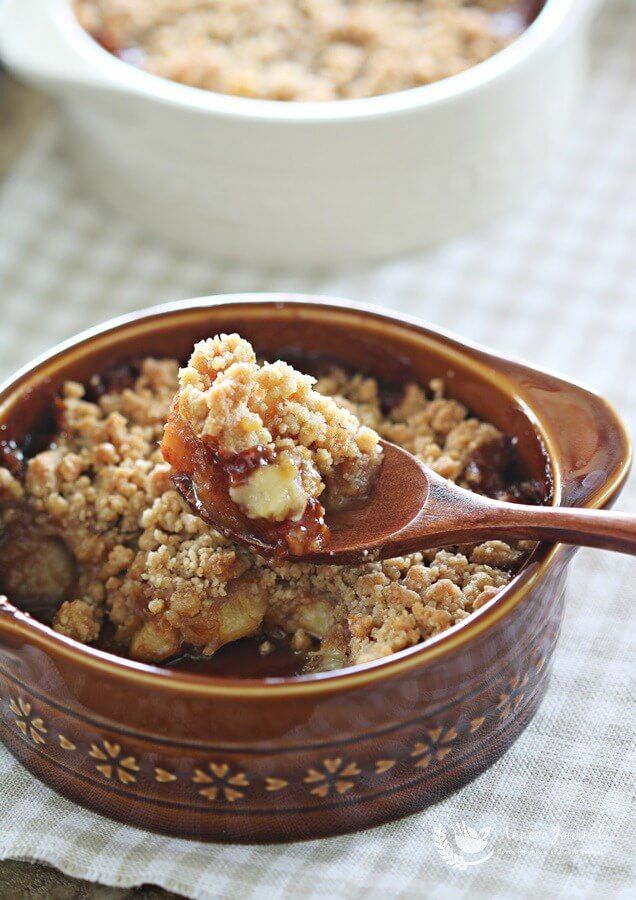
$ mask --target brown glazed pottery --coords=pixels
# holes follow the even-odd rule
[[[338,672],[299,677],[243,680],[195,675],[132,662],[63,638],[0,598],[0,737],[23,764],[61,794],[99,813],[150,830],[204,840],[254,842],[295,840],[357,830],[419,810],[475,777],[506,750],[529,722],[546,690],[563,611],[566,571],[574,551],[558,545],[541,545],[510,585],[476,614],[440,636],[381,661]],[[269,358],[290,350],[330,357],[393,382],[443,376],[449,393],[517,439],[520,455],[534,477],[550,481],[554,504],[594,507],[609,506],[623,486],[631,460],[629,442],[621,422],[605,401],[581,387],[465,344],[417,321],[340,302],[295,297],[247,295],[175,303],[115,321],[64,344],[19,373],[0,390],[0,426],[6,438],[20,439],[41,425],[63,380],[85,381],[108,366],[148,354],[187,357],[195,341],[218,332],[238,330]]]

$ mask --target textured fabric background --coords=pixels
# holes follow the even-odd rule
[[[633,375],[636,339],[636,2],[612,2],[595,27],[593,76],[577,126],[545,185],[528,208],[473,236],[457,240],[434,252],[375,268],[302,277],[220,266],[151,241],[127,222],[90,202],[65,160],[56,123],[38,135],[0,192],[0,376],[4,376],[55,342],[107,317],[167,299],[244,290],[306,290],[371,302],[414,313],[477,340],[585,381],[611,399],[636,431],[636,393]],[[150,882],[193,897],[443,897],[633,897],[635,844],[630,792],[634,779],[633,607],[636,600],[636,566],[632,559],[583,550],[573,566],[567,613],[549,694],[535,720],[506,756],[476,781],[428,811],[362,834],[289,846],[251,847],[205,845],[167,839],[118,825],[72,805],[40,785],[0,747],[0,857],[48,861],[65,872],[111,885],[129,886]],[[490,860],[461,872],[449,868],[435,849],[432,830],[461,822],[489,829]],[[618,508],[636,509],[636,487],[632,479]]]

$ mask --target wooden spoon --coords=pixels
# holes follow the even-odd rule
[[[636,515],[566,507],[530,506],[494,500],[461,488],[438,475],[412,455],[396,445],[382,440],[384,455],[382,469],[371,500],[365,507],[326,516],[331,533],[323,549],[291,558],[295,561],[328,564],[355,564],[376,559],[389,558],[421,550],[501,538],[551,541],[636,554]],[[177,476],[173,479],[177,487],[199,516],[235,540],[248,546],[260,555],[281,558],[280,548],[269,546],[251,532],[250,522],[227,502],[202,502],[190,479]]]
[[[394,444],[383,441],[384,462],[373,497],[365,508],[328,519],[332,535],[323,550],[296,558],[302,561],[333,564],[358,563],[371,559],[391,558],[420,550],[501,538],[558,542],[636,554],[636,515],[567,507],[531,506],[495,500],[461,488],[437,474],[411,454]]]

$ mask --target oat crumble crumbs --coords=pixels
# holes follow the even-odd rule
[[[207,90],[239,96],[287,101],[317,101],[366,97],[409,89],[452,76],[487,59],[511,42],[527,26],[519,3],[514,0],[75,0],[76,13],[82,26],[109,50],[128,62],[158,76]]]
[[[59,431],[52,446],[18,466],[0,466],[0,588],[35,614],[46,601],[56,607],[52,626],[59,632],[82,642],[95,642],[103,631],[112,632],[110,647],[139,660],[160,661],[176,656],[186,645],[210,654],[223,645],[246,636],[257,636],[263,651],[269,652],[268,629],[285,630],[294,650],[306,652],[309,667],[328,669],[374,660],[421,642],[465,619],[505,586],[524,559],[530,545],[489,541],[477,546],[423,552],[354,567],[269,562],[229,541],[194,515],[174,486],[159,447],[167,415],[179,386],[179,369],[176,360],[148,358],[126,378],[98,379],[99,390],[67,382],[57,403]],[[325,399],[314,405],[333,414],[332,396],[345,421],[363,423],[343,445],[343,452],[354,452],[360,434],[376,433],[409,449],[441,474],[475,490],[475,473],[466,481],[473,453],[503,439],[496,427],[471,417],[461,403],[444,397],[441,381],[432,382],[428,393],[414,383],[407,386],[400,401],[387,411],[383,408],[377,380],[334,368],[314,385]],[[199,428],[215,430],[226,409],[214,401],[198,365],[209,365],[209,342],[199,346],[181,381],[193,387],[184,403]],[[278,384],[292,380],[302,396],[314,388],[283,363],[257,369]],[[230,356],[224,356],[223,340],[214,345],[219,371],[236,355],[247,357],[240,365],[255,366],[248,344],[232,337]],[[42,551],[47,557],[47,570],[57,573],[52,585],[26,572]],[[274,421],[269,413],[248,419],[247,442],[264,427],[271,434]],[[298,422],[327,429],[328,415],[316,419],[300,408]]]
[[[218,505],[227,510],[228,497],[248,520],[260,520],[260,532],[282,533],[270,523],[288,523],[282,541],[287,554],[299,555],[328,541],[328,529],[324,521],[325,510],[345,509],[346,504],[368,499],[381,466],[382,452],[378,433],[359,422],[350,410],[314,389],[315,379],[282,361],[259,363],[251,345],[237,334],[219,336],[197,343],[188,365],[179,372],[179,390],[168,421],[162,445],[164,458],[195,486],[200,503],[206,506],[211,522],[219,527]],[[215,478],[216,492],[204,493],[211,477]],[[309,521],[315,526],[309,534]]]

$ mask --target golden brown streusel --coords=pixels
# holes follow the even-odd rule
[[[217,336],[197,344],[188,365],[179,372],[179,390],[173,408],[195,438],[195,447],[202,446],[209,454],[209,467],[222,470],[229,480],[227,489],[230,497],[248,518],[298,522],[309,508],[325,511],[316,503],[320,499],[329,507],[330,494],[338,498],[332,506],[343,506],[347,498],[368,497],[381,462],[381,448],[378,434],[358,421],[352,412],[314,389],[315,379],[299,372],[284,361],[258,363],[251,344],[236,334]],[[182,424],[175,424],[171,415],[165,434],[163,447],[165,459],[177,464],[169,446],[173,428],[182,429]]]
[[[351,567],[268,562],[222,537],[192,513],[173,485],[158,445],[178,383],[177,361],[145,359],[129,385],[104,383],[96,395],[74,383],[66,384],[59,405],[60,430],[53,447],[30,459],[22,476],[0,467],[0,558],[7,558],[14,535],[28,533],[30,540],[48,540],[50,553],[63,541],[75,558],[76,575],[66,587],[53,624],[59,632],[84,642],[95,641],[105,620],[120,651],[139,659],[158,661],[174,656],[187,644],[211,653],[224,644],[272,628],[285,629],[298,648],[317,647],[314,664],[327,669],[372,660],[417,643],[456,624],[496,595],[522,561],[524,549],[493,540],[472,548],[437,550]],[[443,397],[440,382],[433,383],[430,396],[421,388],[410,384],[399,403],[384,413],[376,380],[334,369],[315,384],[320,393],[334,395],[341,411],[357,415],[364,425],[409,448],[431,466],[462,483],[473,452],[502,436],[494,427],[472,418],[460,403]],[[211,409],[201,406],[199,420],[204,427]],[[233,353],[248,352],[237,341]],[[288,375],[281,363],[273,371]]]
[[[523,30],[525,23],[515,0],[91,0],[76,0],[77,15],[83,27],[110,51],[156,75],[211,91],[260,99],[315,101],[374,96],[420,86],[461,72],[498,52]]]

